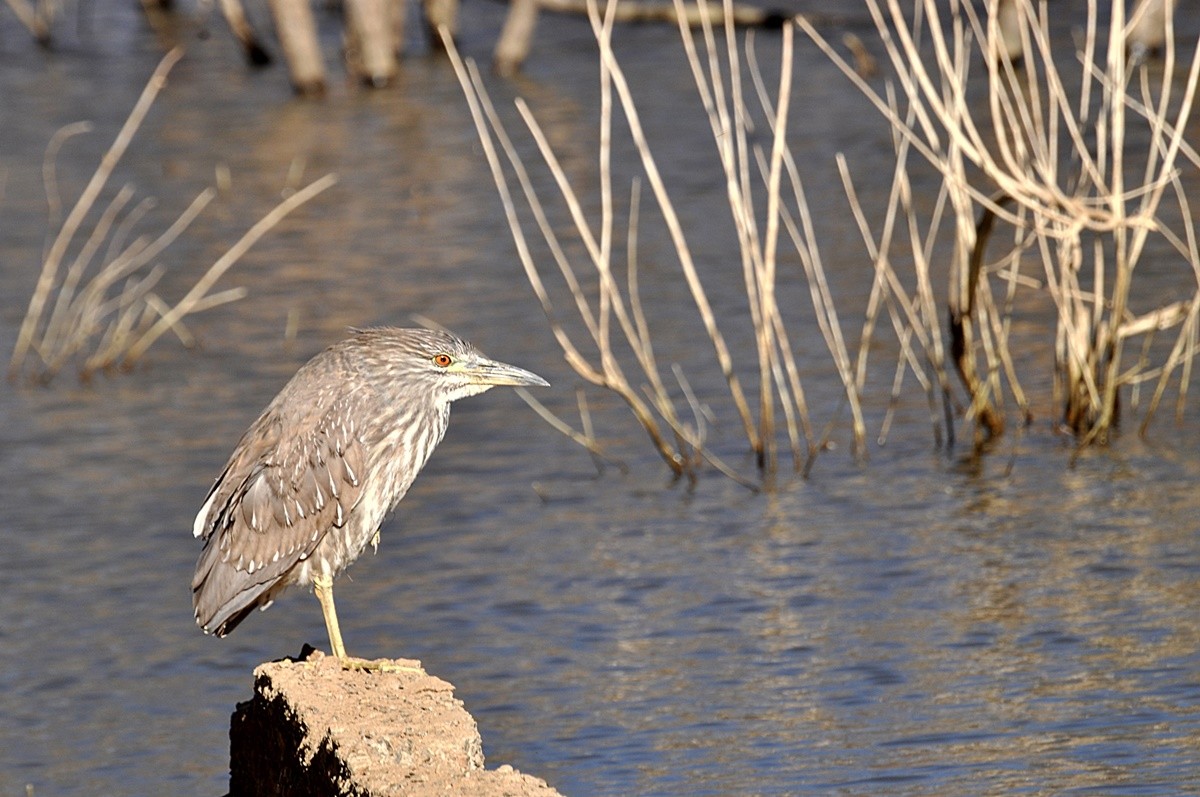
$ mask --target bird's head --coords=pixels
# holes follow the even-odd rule
[[[357,331],[354,341],[363,344],[369,357],[381,370],[379,375],[388,381],[390,389],[406,391],[445,403],[483,392],[495,386],[548,386],[548,382],[530,371],[488,358],[468,342],[442,331],[422,329],[374,328]]]

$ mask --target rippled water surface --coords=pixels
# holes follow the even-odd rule
[[[452,683],[480,723],[488,758],[542,776],[568,795],[831,794],[1179,794],[1193,792],[1200,767],[1200,414],[1193,396],[1180,423],[1162,415],[1145,441],[1130,433],[1069,465],[1069,443],[1051,432],[1052,408],[1043,400],[1035,424],[983,458],[933,448],[923,395],[904,396],[888,441],[855,464],[843,423],[809,480],[785,479],[761,494],[709,473],[693,488],[672,482],[612,399],[591,394],[602,437],[631,467],[597,475],[589,456],[540,421],[513,393],[498,390],[456,405],[449,434],[385,531],[377,556],[365,555],[339,584],[339,610],[348,646],[360,656],[412,656]],[[300,363],[354,325],[402,323],[422,313],[551,380],[545,402],[573,418],[576,388],[522,275],[462,97],[448,63],[415,47],[394,89],[370,94],[337,82],[323,104],[292,100],[282,70],[247,73],[220,24],[206,40],[183,30],[189,47],[117,175],[159,201],[144,225],[161,229],[226,165],[233,185],[168,255],[163,293],[174,297],[276,200],[300,158],[308,180],[333,170],[341,182],[277,228],[222,281],[250,296],[190,320],[197,350],[164,339],[136,371],[80,385],[67,373],[47,388],[0,387],[0,795],[121,794],[224,794],[229,713],[250,694],[252,667],[327,639],[313,598],[294,593],[223,641],[202,636],[191,621],[189,583],[198,547],[189,530],[206,490],[240,433]],[[77,194],[163,51],[132,8],[101,2],[66,20],[57,49],[40,53],[6,15],[0,22],[0,351],[11,351],[46,234],[40,158],[60,125],[89,118],[97,131],[67,144],[59,160],[65,196]],[[717,308],[741,368],[754,369],[739,268],[711,143],[672,28],[622,27],[618,45]],[[869,200],[887,191],[887,131],[810,45],[797,43],[796,150],[808,175],[837,300],[853,336],[872,276],[835,183],[833,153],[847,151]],[[572,176],[594,193],[596,66],[584,21],[548,16],[527,72],[513,83],[489,82],[508,119],[513,95],[527,96]],[[732,465],[752,474],[664,235],[647,225],[641,272],[661,360],[684,362],[700,395],[720,410],[713,442]],[[838,386],[815,328],[798,333],[811,401],[821,422],[837,417]],[[485,61],[503,8],[468,3],[461,47]],[[892,353],[881,349],[868,413],[874,434],[883,419]],[[1178,290],[1178,272],[1165,267],[1145,277],[1155,298]],[[780,278],[802,316],[808,293],[791,261]],[[765,61],[773,59],[778,39],[760,36]]]

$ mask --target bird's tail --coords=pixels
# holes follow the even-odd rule
[[[209,543],[201,554],[192,583],[195,620],[203,631],[222,637],[229,633],[256,608],[267,609],[286,585],[279,582],[278,573],[268,573],[266,567],[251,574],[224,560],[218,545]]]

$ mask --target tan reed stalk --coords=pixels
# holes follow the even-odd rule
[[[59,300],[45,328],[39,348],[45,361],[44,376],[54,376],[75,353],[82,349],[116,306],[105,302],[110,287],[147,265],[181,235],[200,214],[216,194],[212,189],[203,190],[169,228],[152,241],[139,238],[105,262],[75,296],[75,289],[89,265],[93,254],[87,244],[76,259],[59,289]],[[88,242],[99,244],[96,233],[107,235],[107,225],[98,224]]]
[[[161,60],[124,124],[60,229],[44,259],[42,269],[20,328],[9,366],[9,379],[17,375],[34,340],[48,299],[67,249],[84,219],[91,209],[115,167],[123,155],[157,95],[165,84],[167,75],[183,54],[182,48],[175,48]]]
[[[129,346],[122,360],[122,366],[132,366],[160,336],[171,329],[179,320],[205,306],[206,300],[210,299],[209,291],[220,277],[231,267],[260,239],[290,213],[336,183],[336,176],[328,174],[287,197],[255,224],[231,247],[226,251],[167,313],[161,316]]]
[[[627,82],[609,43],[609,36],[604,34],[595,0],[588,0],[589,16],[594,32],[601,44],[601,59],[616,91],[650,187],[670,233],[685,279],[714,349],[721,370],[753,447],[761,453],[761,442],[753,430],[753,424],[746,399],[739,380],[733,369],[732,358],[719,328],[700,279],[684,232],[650,149],[640,122],[640,117]],[[607,23],[611,31],[611,15]]]
[[[26,0],[5,0],[19,21],[26,27],[40,45],[49,46],[51,38],[50,31],[53,15],[53,6],[40,2],[35,5],[30,3]]]
[[[169,330],[186,343],[192,338],[181,322],[187,316],[245,296],[243,289],[209,293],[215,282],[261,236],[290,211],[332,184],[329,176],[285,200],[247,233],[172,308],[153,290],[165,270],[154,262],[190,227],[217,194],[214,188],[204,189],[167,229],[155,237],[141,236],[129,241],[133,229],[154,202],[147,198],[128,210],[134,191],[124,186],[102,209],[86,234],[83,224],[181,52],[175,50],[162,60],[105,156],[46,251],[41,272],[10,362],[10,379],[22,372],[30,350],[42,361],[33,375],[47,382],[82,351],[91,350],[80,365],[80,377],[86,379],[99,369],[133,365],[156,339]],[[74,124],[59,131],[49,144],[43,169],[51,226],[62,216],[54,160],[63,140],[90,127]],[[68,252],[77,245],[77,250],[59,279]]]
[[[1054,57],[1045,4],[1016,3],[1025,60],[1020,71],[1000,53],[996,20],[983,20],[970,2],[954,0],[948,8],[931,0],[920,0],[917,17],[929,20],[927,27],[911,24],[898,0],[868,0],[868,6],[908,109],[903,114],[866,82],[802,19],[797,23],[875,105],[898,135],[940,172],[953,218],[950,305],[957,368],[971,398],[968,411],[994,434],[1005,389],[1027,417],[1029,404],[1020,384],[1008,337],[1016,290],[1031,286],[1048,294],[1056,309],[1056,389],[1067,422],[1083,445],[1106,440],[1119,418],[1119,389],[1158,379],[1148,414],[1153,414],[1171,375],[1179,368],[1179,391],[1185,394],[1196,330],[1195,297],[1138,314],[1132,313],[1135,269],[1150,235],[1164,235],[1200,280],[1193,222],[1183,193],[1175,188],[1173,213],[1182,218],[1183,232],[1172,231],[1163,214],[1168,185],[1177,185],[1180,160],[1198,161],[1179,132],[1195,98],[1200,57],[1193,60],[1182,94],[1173,94],[1174,48],[1168,37],[1163,84],[1151,88],[1145,69],[1140,73],[1141,100],[1129,94],[1123,7],[1114,3],[1108,41],[1097,42],[1097,4],[1090,1],[1080,59],[1084,67],[1077,89],[1069,89]],[[996,272],[981,259],[993,222],[1017,228],[1012,250],[1001,255],[1002,272]],[[990,88],[985,108],[971,107],[966,94],[968,65],[981,54]],[[1180,328],[1171,353],[1161,367],[1149,361],[1150,335],[1169,326]],[[1152,147],[1140,156],[1126,145],[1133,122],[1144,125]],[[1044,282],[1020,273],[1021,253],[1027,249],[1041,257]],[[1128,367],[1122,361],[1123,344],[1142,334],[1141,356]],[[1133,156],[1140,158],[1141,181],[1126,185]],[[994,272],[1007,284],[1000,304],[990,282]],[[931,309],[929,293],[921,303]]]
[[[599,471],[603,469],[598,466],[603,463],[611,464],[624,473],[628,471],[628,465],[606,453],[595,437],[589,420],[583,420],[584,431],[579,432],[563,421],[524,388],[516,388],[517,395],[549,425],[588,451],[597,463]],[[581,403],[581,419],[588,417],[584,409],[585,405]]]
[[[741,62],[735,36],[726,13],[726,59],[721,60],[711,25],[701,24],[705,59],[701,59],[689,32],[681,25],[680,33],[703,107],[708,116],[718,156],[725,174],[727,198],[738,237],[747,295],[759,360],[760,412],[758,431],[764,453],[759,463],[774,469],[773,412],[776,391],[781,404],[796,470],[808,471],[818,453],[806,401],[788,334],[775,297],[778,241],[782,209],[780,193],[784,169],[794,178],[794,162],[785,142],[791,78],[791,31],[785,28],[783,56],[779,79],[779,103],[772,102],[754,54],[752,31],[747,33],[745,50],[749,74],[773,135],[770,158],[757,146],[749,147],[747,132],[752,125],[745,105]],[[767,228],[761,239],[754,210],[753,161],[766,192]],[[723,69],[729,72],[728,90],[723,77]]]
[[[716,352],[718,361],[753,448],[758,451],[758,431],[751,421],[731,359],[693,263],[683,232],[658,173],[623,74],[611,51],[611,32],[616,6],[609,3],[602,18],[598,7],[592,2],[590,18],[601,54],[600,182],[601,217],[598,231],[594,234],[583,212],[582,204],[534,116],[520,99],[515,104],[555,181],[579,239],[596,274],[598,292],[595,304],[588,298],[515,149],[488,98],[474,65],[461,63],[451,41],[446,43],[470,106],[525,272],[550,322],[552,330],[569,363],[583,379],[617,393],[629,407],[675,473],[693,478],[697,463],[715,459],[705,450],[703,428],[697,419],[694,429],[680,421],[670,394],[661,377],[637,283],[637,222],[640,193],[635,182],[625,243],[627,258],[625,287],[617,282],[611,263],[615,237],[611,179],[612,116],[619,103],[638,151],[652,194],[673,238],[685,279]],[[503,151],[526,203],[570,293],[600,361],[591,363],[559,320],[529,248],[498,152]],[[617,331],[648,382],[642,395],[631,386],[614,348]],[[697,406],[681,372],[676,379],[696,418]]]
[[[523,267],[569,365],[586,381],[614,392],[623,399],[652,441],[656,450],[676,474],[682,475],[691,467],[684,451],[664,434],[651,408],[652,403],[667,420],[674,417],[673,404],[660,386],[648,405],[628,381],[613,351],[608,318],[615,312],[625,338],[652,384],[661,385],[651,352],[641,345],[636,323],[630,317],[611,272],[611,232],[602,232],[599,243],[587,224],[580,203],[537,122],[520,101],[517,105],[558,185],[581,240],[587,250],[600,282],[600,308],[593,308],[549,220],[527,172],[490,101],[477,70],[461,60],[451,38],[443,32],[443,40],[465,94],[512,232]],[[497,148],[498,142],[514,172],[520,189],[575,301],[576,309],[598,352],[600,363],[594,366],[584,355],[561,323],[529,249]],[[606,166],[601,182],[610,180]]]

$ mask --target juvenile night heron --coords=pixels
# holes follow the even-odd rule
[[[378,328],[362,330],[320,353],[301,368],[243,435],[195,519],[194,534],[205,542],[192,583],[196,621],[206,633],[228,634],[255,608],[266,609],[287,587],[312,585],[321,605],[334,656],[347,661],[336,615],[332,590],[333,579],[359,556],[369,543],[378,543],[381,523],[402,499],[446,431],[451,402],[498,386],[547,385],[546,381],[531,372],[487,358],[469,344],[444,332],[419,329]]]

